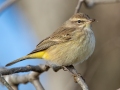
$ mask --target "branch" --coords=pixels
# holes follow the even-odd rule
[[[8,81],[9,85],[12,85],[10,86],[14,88],[14,90],[18,90],[18,85],[22,83],[24,84],[29,83],[29,82],[33,84],[36,89],[37,90],[45,90],[40,82],[39,77],[40,73],[38,72],[30,72],[30,73],[23,75],[16,75],[18,74],[11,75],[7,75],[3,77],[7,80],[7,83]]]
[[[1,74],[3,75],[7,75],[16,73],[23,72],[33,71],[41,73],[48,70],[49,68],[49,66],[40,64],[36,66],[29,65],[24,67],[19,67],[8,69],[5,68],[0,71]]]
[[[78,2],[74,13],[78,13],[80,10],[82,3],[83,1],[87,7],[91,7],[95,5],[95,4],[99,4],[110,3],[115,3],[120,2],[120,0],[78,0]]]
[[[44,89],[39,80],[39,75],[44,72],[49,70],[50,67],[49,66],[40,64],[41,65],[33,66],[29,65],[24,67],[18,67],[10,69],[6,69],[5,67],[2,71],[1,69],[0,73],[3,75],[7,75],[3,77],[7,80],[7,81],[13,88],[17,88],[18,84],[22,83],[26,83],[30,82],[35,86],[36,90],[44,90]],[[54,71],[57,71],[61,69],[61,68],[65,69],[65,68],[73,75],[76,82],[81,86],[83,90],[88,90],[88,88],[86,84],[80,74],[77,73],[76,69],[72,66],[65,66],[67,67],[62,68],[64,67],[54,67]],[[31,72],[28,74],[20,76],[16,74],[12,75],[8,75],[10,74],[22,72],[27,72],[29,71],[34,71],[32,72]]]
[[[77,72],[73,65],[69,66],[64,67],[74,76],[75,83],[76,82],[81,86],[83,90],[89,90],[88,87],[80,73],[77,73]]]
[[[9,90],[14,90],[12,88],[4,78],[4,76],[3,78],[1,73],[0,75],[0,82],[2,82],[2,84],[6,86]]]
[[[86,6],[91,7],[95,5],[95,4],[99,4],[110,3],[115,3],[120,2],[120,0],[85,0],[85,2]]]
[[[79,76],[79,75],[75,77],[76,82],[81,86],[83,90],[89,90],[87,85],[82,77],[83,76]]]
[[[79,13],[82,3],[84,0],[79,0],[75,10],[74,14],[77,13]]]
[[[19,67],[8,69],[4,68],[0,70],[0,73],[3,75],[7,75],[3,77],[7,80],[8,84],[9,82],[9,86],[10,86],[14,89],[9,89],[11,90],[15,89],[13,90],[18,90],[18,85],[21,83],[26,83],[31,82],[34,86],[36,89],[37,90],[45,90],[41,84],[39,80],[39,75],[44,72],[49,70],[49,66],[40,64],[41,65],[34,66],[30,66],[30,65],[23,67]],[[25,75],[20,76],[16,74],[13,73],[25,72],[29,72],[27,71],[34,71],[36,72],[31,72]],[[15,74],[13,75],[8,75],[10,74]]]

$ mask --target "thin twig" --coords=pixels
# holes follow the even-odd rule
[[[6,68],[0,71],[1,74],[3,75],[7,75],[17,73],[22,72],[35,71],[41,73],[47,71],[49,68],[49,66],[40,64],[41,65],[34,66],[30,65],[23,67],[19,67],[8,69],[6,69]]]
[[[77,73],[77,72],[73,65],[65,67],[67,68],[67,69],[74,77],[75,82],[76,82],[81,86],[83,90],[89,90],[88,87],[80,73]]]
[[[74,14],[79,12],[81,7],[82,3],[84,0],[79,0],[77,6],[76,6]]]
[[[75,77],[76,82],[81,86],[83,90],[89,90],[87,85],[82,77],[78,75],[78,76]]]
[[[115,3],[120,2],[120,0],[85,0],[85,4],[87,7],[91,7],[95,5],[96,4],[104,4],[107,3],[105,4],[110,3]]]
[[[23,83],[24,84],[31,82],[34,86],[36,89],[37,90],[45,90],[40,82],[39,77],[39,75],[42,73],[36,72],[32,71],[34,72],[27,73],[29,74],[21,75],[16,74],[12,75],[5,75],[4,77],[11,86],[12,87],[17,89],[14,90],[19,90],[17,88],[19,84]]]
[[[45,90],[41,83],[40,82],[39,77],[39,73],[35,72],[31,72],[32,77],[31,75],[32,80],[30,82],[35,86],[36,90]]]
[[[2,84],[6,86],[9,90],[13,90],[13,89],[4,78],[4,76],[3,78],[1,73],[0,75],[0,82],[2,82]]]

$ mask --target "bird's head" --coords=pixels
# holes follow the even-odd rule
[[[91,18],[87,15],[82,13],[78,13],[76,14],[75,14],[66,22],[68,26],[72,27],[81,28],[90,28],[91,24],[91,23],[95,21],[95,19],[89,19]]]

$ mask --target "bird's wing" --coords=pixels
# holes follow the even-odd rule
[[[75,28],[70,28],[66,27],[68,28],[63,27],[65,28],[62,27],[60,28],[56,31],[49,37],[40,42],[36,47],[37,48],[30,53],[29,54],[35,53],[41,51],[45,50],[54,45],[66,42],[70,40],[71,40],[72,34],[73,31],[74,33]]]

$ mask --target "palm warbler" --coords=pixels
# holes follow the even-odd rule
[[[66,66],[73,65],[77,63],[80,63],[87,59],[93,53],[95,46],[95,39],[94,34],[91,28],[91,23],[95,21],[94,19],[90,19],[88,15],[82,13],[78,13],[74,15],[68,20],[60,27],[51,35],[42,41],[37,45],[35,50],[32,51],[32,52],[25,56],[9,63],[5,66],[9,66],[20,61],[22,61],[26,59],[43,59],[49,62],[53,65],[60,66]]]

